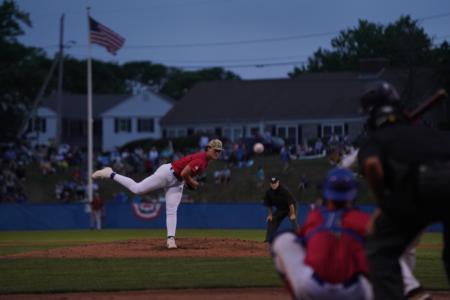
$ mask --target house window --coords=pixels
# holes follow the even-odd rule
[[[131,119],[129,118],[115,118],[115,132],[131,132]]]
[[[183,137],[187,135],[187,133],[186,129],[178,129],[177,132],[177,137]]]
[[[334,130],[333,130],[335,135],[339,136],[343,136],[343,127],[339,125],[340,126],[334,126]]]
[[[286,136],[290,139],[291,139],[295,140],[296,134],[296,127],[288,127],[288,136]]]
[[[242,129],[240,128],[234,128],[233,131],[233,135],[235,140],[241,138],[243,135]]]
[[[232,139],[232,132],[230,128],[224,128],[223,133],[223,137],[230,140]]]
[[[286,128],[284,127],[278,127],[278,134],[277,132],[278,137],[286,138]]]
[[[344,129],[345,129],[343,124],[338,124],[340,125],[323,125],[322,128],[322,136],[325,137],[329,137],[333,135],[340,137],[344,135]]]
[[[251,136],[257,136],[259,133],[259,127],[252,127],[251,126],[250,131]]]
[[[321,136],[325,137],[328,137],[332,135],[333,131],[333,127],[328,125],[324,125],[326,126],[323,126],[323,135]]]
[[[46,133],[46,120],[45,118],[37,117],[29,121],[29,130],[36,132]]]
[[[150,118],[140,118],[136,121],[138,121],[138,132],[154,132],[154,119]]]
[[[171,129],[167,130],[167,136],[168,138],[172,138],[176,137],[176,131],[174,129]]]

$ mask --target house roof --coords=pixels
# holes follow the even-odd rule
[[[212,81],[198,84],[166,114],[161,123],[166,126],[183,124],[259,121],[303,119],[303,120],[314,119],[356,118],[361,116],[359,112],[359,96],[371,81],[383,79],[390,81],[402,92],[404,88],[407,77],[401,70],[382,71],[378,74],[368,74],[364,75],[357,72],[320,73],[304,74],[299,77],[291,79]],[[423,86],[421,94],[414,90],[416,98],[425,93]]]
[[[145,115],[148,116],[156,116],[160,117],[166,114],[168,110],[172,108],[175,103],[174,100],[168,97],[161,94],[150,91],[145,91],[145,92],[130,96],[126,100],[107,110],[100,114],[102,117],[139,116]]]
[[[86,119],[87,109],[87,94],[67,94],[63,94],[62,109],[62,114],[64,118],[73,119]],[[109,109],[128,99],[132,95],[122,94],[94,94],[92,99],[93,113],[93,118],[99,117],[100,114]],[[52,94],[52,95],[44,99],[42,105],[43,107],[47,107],[55,112],[57,111],[57,100],[58,98],[56,94]]]

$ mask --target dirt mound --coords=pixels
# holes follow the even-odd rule
[[[141,239],[121,241],[106,243],[92,243],[81,245],[44,250],[39,250],[22,253],[3,256],[2,258],[9,258],[39,257],[52,258],[107,258],[140,257],[259,257],[270,256],[268,244],[256,241],[209,238],[177,238],[177,249],[172,249],[168,250],[165,246],[165,240],[159,239]]]

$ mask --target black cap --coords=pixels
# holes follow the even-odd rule
[[[279,181],[279,178],[275,176],[272,176],[270,179],[270,183],[275,183]]]

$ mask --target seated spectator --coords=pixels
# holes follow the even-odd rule
[[[216,170],[213,172],[213,176],[215,184],[221,184],[222,180],[222,171],[220,170]]]
[[[265,172],[261,165],[259,166],[256,173],[256,184],[258,188],[261,188],[263,186],[265,179]]]
[[[230,183],[231,179],[231,171],[226,165],[222,171],[222,184],[226,184]]]
[[[308,178],[307,178],[305,174],[302,174],[300,178],[300,181],[297,187],[297,189],[301,192],[305,190],[309,187],[310,183]]]

